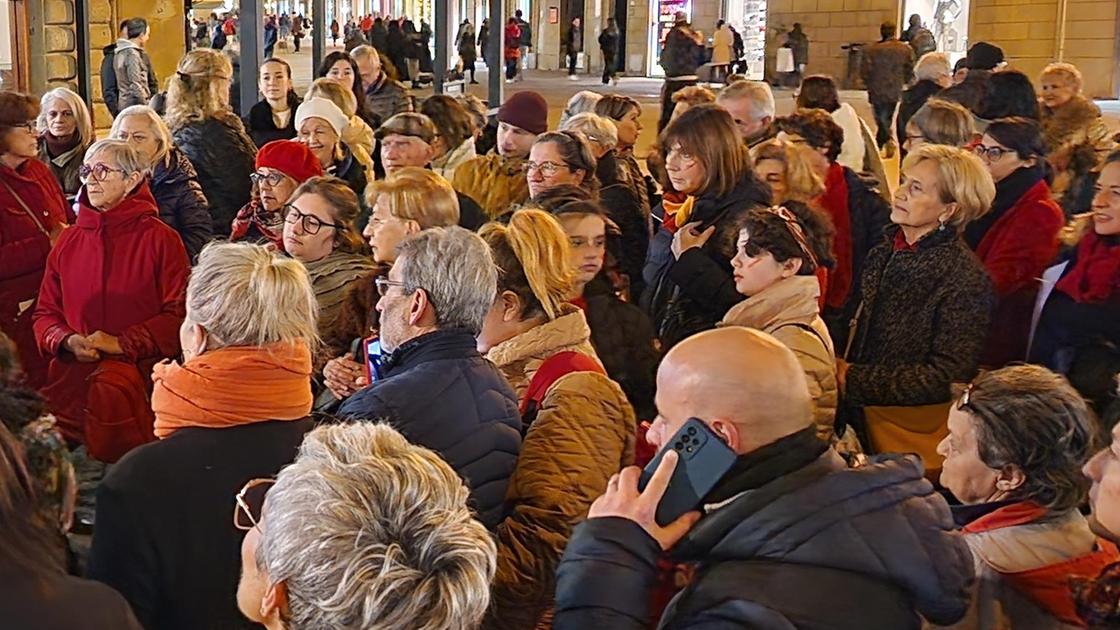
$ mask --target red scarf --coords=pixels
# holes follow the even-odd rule
[[[1104,303],[1116,299],[1120,294],[1120,244],[1110,243],[1091,230],[1082,239],[1078,247],[1076,265],[1057,283],[1056,288],[1071,297],[1078,303]]]
[[[285,251],[283,240],[283,222],[280,216],[280,212],[271,213],[266,210],[257,199],[253,199],[240,210],[232,222],[230,240],[234,242],[242,240],[247,236],[251,228],[256,227],[261,236],[278,248],[281,252]]]
[[[848,206],[848,187],[846,181],[844,167],[836,162],[830,166],[825,182],[825,190],[817,199],[818,204],[830,217],[835,228],[834,247],[836,263],[830,274],[828,292],[825,298],[825,305],[834,308],[841,308],[847,300],[852,286],[853,277],[852,267],[853,263],[850,221],[850,212]]]

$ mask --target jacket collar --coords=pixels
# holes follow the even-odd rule
[[[530,359],[544,359],[559,351],[589,343],[590,337],[590,330],[582,310],[573,305],[567,304],[562,307],[561,315],[555,319],[533,328],[495,346],[488,351],[486,357],[500,367],[508,365],[518,361]]]
[[[261,100],[252,107],[249,113],[250,127],[254,129],[279,130],[276,126],[273,118],[271,108],[267,100]],[[301,105],[301,100],[295,92],[290,90],[287,95],[287,103],[291,112],[286,129],[294,129],[295,111]]]
[[[121,38],[123,39],[117,39],[115,51],[120,52],[127,49],[132,49],[141,50],[141,48],[130,40]]]
[[[407,341],[385,359],[382,365],[387,377],[404,372],[418,365],[431,361],[480,357],[476,344],[475,336],[467,329],[455,328],[431,332]]]
[[[770,331],[783,324],[794,322],[808,324],[815,320],[819,313],[818,301],[820,296],[820,283],[816,276],[794,276],[782,280],[732,307],[723,320],[722,325],[744,326],[765,331]]]
[[[1024,167],[1015,171],[996,184],[996,196],[989,211],[966,226],[964,230],[964,239],[971,249],[976,250],[987,234],[998,222],[1022,201],[1046,196],[1045,167],[1040,163],[1032,167]]]
[[[151,180],[152,187],[193,179],[197,177],[197,173],[189,159],[176,147],[172,147],[167,159],[154,167]]]
[[[917,253],[924,252],[934,248],[952,244],[960,238],[959,233],[954,229],[948,227],[944,229],[935,229],[924,236],[916,243],[904,250],[898,252]],[[884,238],[892,249],[896,238],[901,229],[899,225],[891,223],[883,228]]]
[[[88,197],[88,193],[83,185],[78,197],[79,211],[75,226],[80,229],[98,230],[109,229],[127,224],[134,223],[146,216],[158,217],[157,205],[149,187],[148,181],[144,180],[133,192],[112,208],[106,211],[101,211],[91,206]]]
[[[692,210],[690,221],[702,221],[705,227],[719,223],[720,219],[730,210],[759,205],[769,206],[772,198],[768,187],[751,171],[745,174],[731,191],[725,195],[718,195],[714,193],[706,193],[697,198]]]

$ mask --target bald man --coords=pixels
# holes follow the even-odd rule
[[[648,627],[658,555],[671,549],[674,560],[697,564],[696,576],[663,613],[660,628],[759,628],[920,629],[923,617],[942,626],[961,620],[968,606],[974,565],[967,544],[951,533],[953,523],[946,503],[924,478],[920,461],[912,456],[886,457],[853,469],[829,446],[817,438],[805,376],[792,352],[772,337],[756,330],[731,327],[705,332],[681,342],[667,354],[658,372],[657,418],[649,432],[649,441],[660,447],[692,416],[700,419],[739,456],[735,464],[696,509],[663,528],[653,518],[678,458],[670,451],[643,492],[638,491],[639,468],[629,466],[614,477],[571,538],[558,571],[554,629],[636,630]]]

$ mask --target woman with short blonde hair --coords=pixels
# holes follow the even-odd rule
[[[1040,120],[1047,149],[1047,160],[1052,167],[1052,191],[1055,199],[1060,199],[1067,216],[1089,210],[1088,196],[1083,193],[1092,187],[1093,171],[1116,146],[1109,127],[1104,121],[1099,107],[1082,93],[1083,78],[1080,71],[1070,63],[1052,63],[1045,67],[1039,77],[1041,99]]]
[[[909,119],[904,130],[903,148],[908,151],[914,151],[927,144],[948,146],[962,148],[976,140],[976,130],[972,113],[958,103],[936,98],[932,98]]]
[[[773,139],[756,146],[751,152],[756,172],[761,179],[769,184],[773,195],[773,203],[779,205],[789,201],[795,201],[810,205],[824,190],[823,182],[813,169],[812,163],[805,153],[808,149],[783,139]]]
[[[83,99],[76,93],[66,87],[59,87],[46,92],[40,100],[41,113],[38,117],[39,139],[39,159],[48,165],[68,198],[72,200],[82,185],[77,174],[85,152],[95,139],[90,113]]]
[[[458,224],[460,215],[459,202],[454,190],[445,179],[431,171],[416,167],[404,167],[383,179],[373,182],[366,190],[366,201],[374,209],[369,222],[363,233],[372,248],[374,259],[380,262],[392,262],[396,256],[396,248],[403,239],[410,234],[434,227],[446,227]]]

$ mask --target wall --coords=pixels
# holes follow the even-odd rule
[[[648,67],[650,51],[648,45],[653,20],[655,16],[651,16],[650,0],[627,0],[626,47],[624,68],[626,73],[632,76],[646,76]]]
[[[841,81],[846,74],[847,52],[840,46],[853,42],[871,43],[879,40],[879,25],[885,21],[898,22],[899,3],[895,0],[769,0],[767,7],[767,49],[766,76],[770,77],[774,68],[776,49],[780,44],[781,36],[789,31],[795,22],[800,22],[810,41],[809,61],[806,72],[829,74]]]

